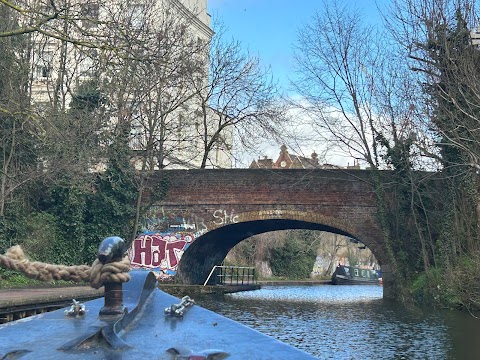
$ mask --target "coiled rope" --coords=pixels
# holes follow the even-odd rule
[[[77,282],[85,282],[89,281],[91,287],[98,289],[103,286],[105,282],[123,283],[130,281],[130,261],[126,255],[122,260],[103,264],[100,260],[96,259],[91,266],[85,265],[75,265],[71,266],[51,264],[28,260],[25,255],[22,248],[18,245],[16,245],[7,250],[5,254],[0,256],[0,266],[6,268],[24,273],[27,277],[43,281],[61,280]]]

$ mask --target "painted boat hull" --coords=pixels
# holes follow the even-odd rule
[[[337,276],[332,277],[332,284],[335,285],[379,285],[379,280],[371,280],[353,279],[344,277],[344,276],[339,275]]]
[[[377,272],[373,270],[363,269],[347,266],[342,265],[338,265],[335,271],[332,276],[332,285],[379,285],[380,283]]]

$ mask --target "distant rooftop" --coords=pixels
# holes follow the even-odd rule
[[[280,154],[276,161],[274,161],[266,156],[257,160],[253,160],[249,167],[253,169],[257,168],[258,169],[336,169],[340,168],[351,169],[361,169],[357,163],[352,166],[342,167],[326,163],[320,164],[318,159],[318,155],[315,151],[312,153],[310,158],[298,155],[294,155],[289,153],[286,145],[282,145],[280,149]]]

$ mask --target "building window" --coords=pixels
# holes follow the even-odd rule
[[[79,68],[80,76],[85,77],[94,77],[96,69],[95,66],[95,60],[97,59],[98,55],[97,50],[95,49],[87,49],[86,52],[82,54],[82,58],[79,61]]]
[[[134,150],[145,150],[145,137],[143,134],[143,130],[141,124],[136,121],[134,121],[130,132],[130,147]]]
[[[86,27],[92,27],[96,25],[98,21],[99,17],[99,4],[93,3],[89,3],[87,4],[82,4],[81,7],[82,24]]]
[[[87,3],[89,4],[82,4],[82,16],[87,18],[91,20],[98,20],[99,14],[99,4],[91,3]]]
[[[39,78],[49,78],[51,74],[52,69],[52,65],[53,55],[51,52],[45,51],[40,54],[40,56],[36,66],[36,77]]]
[[[185,118],[183,114],[179,114],[178,119],[178,130],[180,133],[183,129],[185,125]]]

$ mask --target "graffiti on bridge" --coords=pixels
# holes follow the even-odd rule
[[[239,215],[235,215],[235,211],[231,209],[230,213],[226,210],[222,209],[218,209],[214,211],[213,216],[215,220],[214,221],[215,224],[221,226],[221,225],[225,225],[230,223],[235,224],[233,223],[238,223],[239,219]]]
[[[143,268],[158,269],[169,275],[174,275],[176,271],[179,262],[185,250],[196,239],[192,233],[179,232],[177,233],[145,233],[137,237],[134,241],[128,252],[132,268]]]
[[[150,232],[171,233],[182,232],[182,231],[195,233],[194,234],[197,238],[208,231],[208,230],[203,219],[187,213],[178,214],[166,213],[163,207],[153,207],[147,214],[143,224],[143,231],[146,233]]]
[[[184,252],[193,241],[202,235],[208,232],[208,228],[205,224],[206,220],[198,216],[187,211],[181,211],[173,213],[165,211],[164,207],[153,207],[147,214],[142,229],[143,233],[136,238],[133,243],[128,252],[132,268],[144,268],[160,270],[160,275],[175,275],[180,260]],[[211,222],[217,226],[221,226],[239,222],[239,216],[235,214],[235,210],[217,209],[206,216],[211,218]]]

